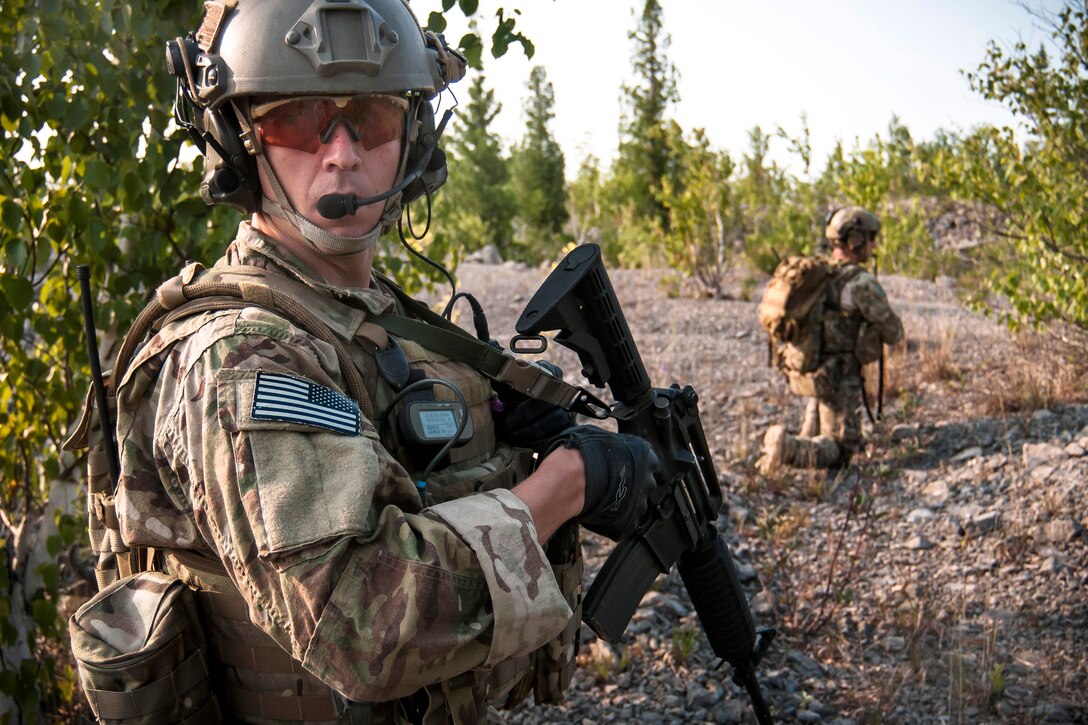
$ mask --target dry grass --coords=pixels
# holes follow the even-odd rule
[[[1088,361],[1067,357],[1069,351],[1063,351],[1054,340],[1043,335],[1025,333],[1015,337],[1015,344],[1009,356],[982,372],[983,383],[981,387],[988,393],[982,397],[982,414],[1000,417],[1052,408],[1055,403],[1079,402],[1088,399]]]
[[[963,334],[952,320],[936,320],[928,330],[918,331],[920,337],[910,337],[887,353],[885,364],[885,389],[894,397],[896,418],[908,422],[927,395],[955,393],[957,410],[965,416],[1004,418],[1052,408],[1057,403],[1088,402],[1088,353],[1064,343],[1054,334],[1024,332],[1015,336],[1013,345],[995,348],[989,340],[972,338]],[[878,374],[876,364],[865,371],[870,400],[875,400]]]

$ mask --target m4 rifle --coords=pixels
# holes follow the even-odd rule
[[[637,607],[657,577],[676,565],[715,655],[733,666],[733,681],[746,688],[760,724],[773,722],[754,673],[776,632],[770,628],[757,629],[727,545],[716,525],[722,505],[722,491],[699,415],[697,393],[690,385],[655,388],[651,383],[595,243],[577,247],[565,257],[535,293],[515,326],[518,335],[510,345],[516,353],[525,341],[536,340],[538,353],[548,344],[541,333],[555,331],[555,341],[577,353],[584,377],[598,388],[608,387],[616,403],[600,410],[580,409],[599,418],[615,418],[619,432],[637,435],[649,442],[661,462],[660,485],[650,497],[649,508],[633,535],[619,541],[591,585],[583,602],[583,619],[604,641],[618,642]]]

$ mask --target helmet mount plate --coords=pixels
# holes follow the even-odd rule
[[[330,76],[343,72],[357,71],[372,75],[379,73],[386,58],[399,41],[397,33],[366,0],[315,0],[284,37],[284,42],[305,56],[319,76]]]

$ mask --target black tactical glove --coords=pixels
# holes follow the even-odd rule
[[[594,426],[587,425],[570,428],[554,441],[550,451],[560,446],[579,450],[583,458],[586,482],[584,508],[576,520],[587,529],[617,542],[632,534],[648,507],[648,496],[658,484],[654,476],[660,469],[660,462],[649,443],[636,435],[613,433]]]

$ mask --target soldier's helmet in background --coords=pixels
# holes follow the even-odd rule
[[[881,226],[879,220],[874,214],[859,206],[850,206],[835,209],[830,212],[825,221],[825,237],[832,246],[844,246],[854,251],[859,250],[879,233]]]

